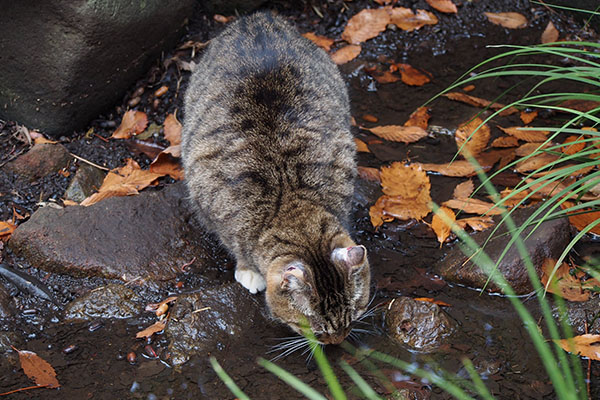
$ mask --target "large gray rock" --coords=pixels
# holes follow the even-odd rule
[[[75,206],[58,209],[46,207],[37,210],[28,221],[20,225],[12,235],[8,245],[15,253],[40,269],[82,277],[93,276],[122,279],[128,281],[133,279],[166,280],[173,279],[183,266],[195,259],[194,267],[200,268],[226,264],[227,256],[217,243],[206,234],[194,228],[190,223],[191,215],[184,203],[186,192],[182,184],[175,184],[157,192],[147,192],[134,196],[110,198],[88,207]]]
[[[570,241],[571,233],[568,219],[562,218],[544,222],[532,232],[533,226],[526,228],[521,236],[539,276],[540,269],[545,259],[550,258],[557,259]],[[465,255],[459,246],[455,246],[437,268],[439,273],[445,280],[476,288],[485,288],[490,291],[497,291],[501,290],[492,281],[488,282],[488,275],[470,260],[478,256],[472,257]],[[517,294],[526,294],[533,290],[528,277],[526,266],[515,245],[514,244],[504,256],[498,266],[498,270],[502,273]],[[496,263],[511,239],[511,235],[507,233],[507,225],[503,224],[485,246],[484,251]],[[517,227],[523,225],[526,219],[536,210],[535,206],[514,211],[512,217]],[[486,241],[492,232],[490,229],[470,236],[481,247]]]
[[[173,45],[179,36],[185,20],[190,15],[196,2],[192,0],[59,0],[49,1],[22,0],[2,2],[0,17],[0,115],[6,119],[16,120],[25,125],[57,136],[68,135],[75,129],[83,127],[91,119],[120,99],[132,84],[165,49]]]

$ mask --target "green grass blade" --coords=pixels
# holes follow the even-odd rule
[[[258,361],[259,365],[263,366],[266,369],[275,375],[290,386],[300,392],[310,400],[328,400],[313,388],[302,381],[287,371],[280,367],[264,359],[260,358]]]
[[[340,362],[340,367],[347,373],[367,399],[372,400],[383,400],[371,387],[346,361],[342,360]]]
[[[234,395],[240,400],[251,400],[236,384],[230,376],[226,373],[218,362],[215,357],[210,357],[210,362],[214,371],[229,389],[232,393]]]
[[[473,382],[475,388],[479,395],[484,399],[489,400],[493,400],[493,397],[483,382],[481,378],[475,369],[472,363],[468,358],[464,358],[462,361],[465,368],[469,374],[470,377]]]

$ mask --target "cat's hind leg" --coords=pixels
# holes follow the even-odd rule
[[[253,294],[262,291],[266,288],[266,281],[260,273],[253,270],[245,266],[238,261],[235,272],[235,277],[236,281],[240,283],[244,287],[249,290]]]

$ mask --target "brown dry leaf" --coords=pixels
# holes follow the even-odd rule
[[[520,114],[520,118],[523,122],[526,125],[531,123],[538,115],[538,111],[536,109],[535,111],[529,112],[522,111]]]
[[[553,21],[549,21],[544,31],[541,36],[541,43],[545,44],[558,41],[559,37],[559,33],[558,31],[552,22]]]
[[[175,146],[172,146],[167,149],[159,154],[152,162],[149,168],[149,172],[157,174],[160,176],[168,175],[172,178],[176,180],[183,180],[184,176],[184,172],[182,167],[178,159],[169,153],[168,150],[173,148]]]
[[[596,361],[600,360],[600,335],[594,334],[583,334],[585,335],[576,336],[570,339],[553,340],[565,350],[565,351],[570,352],[574,349],[577,355],[589,358]]]
[[[438,300],[433,299],[433,298],[424,297],[420,297],[418,298],[414,298],[413,300],[417,301],[428,302],[436,304],[439,306],[447,307],[451,307],[452,306],[448,303]]]
[[[546,259],[542,265],[542,272],[541,281],[547,290],[549,292],[557,295],[569,301],[580,302],[589,300],[590,296],[589,292],[583,290],[581,281],[576,277],[570,274],[571,267],[566,263],[563,262],[557,269],[552,277],[552,280],[549,285],[550,277],[555,266],[557,260],[550,259]]]
[[[498,215],[502,212],[499,208],[495,208],[493,203],[486,202],[478,199],[470,198],[464,199],[452,199],[447,201],[442,204],[445,206],[454,209],[463,211],[463,212],[475,214]]]
[[[527,199],[527,204],[521,204],[520,207],[525,207],[536,204],[545,197],[539,193],[535,193],[530,196],[531,190],[524,190],[516,191],[516,193],[514,189],[507,188],[500,192],[502,199],[505,199],[502,204],[506,207],[514,207],[518,205],[525,197],[529,196]],[[512,196],[510,198],[506,199],[508,196]]]
[[[380,33],[384,31],[390,22],[390,15],[385,8],[380,8],[376,9],[365,9],[350,18],[341,36],[342,39],[352,44],[358,44],[367,40],[375,37]]]
[[[0,240],[8,240],[16,228],[17,226],[13,222],[9,221],[0,221]]]
[[[559,157],[555,155],[547,153],[540,153],[518,162],[515,169],[520,173],[524,173],[542,168],[551,163],[559,159]]]
[[[460,92],[450,92],[443,94],[443,96],[455,101],[459,101],[464,103],[470,105],[477,107],[484,108],[488,107],[494,110],[504,109],[505,105],[500,103],[492,103],[491,101],[487,100]],[[518,112],[517,108],[511,107],[507,109],[503,110],[500,114],[502,116],[510,115]]]
[[[44,137],[40,132],[33,130],[29,131],[29,135],[33,140],[34,144],[55,144],[60,142],[56,141],[50,140]]]
[[[358,176],[362,179],[375,182],[381,183],[380,170],[376,168],[358,166],[360,167],[357,167],[358,172]]]
[[[361,116],[362,119],[368,122],[370,122],[374,123],[378,122],[378,118],[376,116],[369,114],[365,114]]]
[[[360,45],[355,45],[351,44],[341,48],[331,55],[331,59],[333,60],[335,64],[339,65],[344,64],[352,60],[357,57],[360,53],[362,49]]]
[[[366,143],[359,139],[355,138],[354,141],[356,145],[357,152],[364,152],[369,153],[370,151]]]
[[[587,212],[583,214],[576,214],[587,210],[583,210],[578,210],[571,213],[567,213],[570,222],[578,231],[582,231],[584,229],[589,225],[600,219],[600,211],[591,212]],[[574,206],[574,204],[570,202],[565,202],[561,203],[561,209],[566,209]],[[593,228],[589,231],[597,235],[600,235],[600,223]]]
[[[519,142],[517,138],[512,136],[502,136],[504,137],[499,137],[494,140],[491,145],[492,147],[503,148],[517,147],[519,144]]]
[[[544,144],[537,142],[538,143],[535,142],[531,143],[526,143],[520,146],[516,149],[515,150],[515,154],[520,157],[523,157],[531,154],[537,151],[540,151],[550,146],[550,144]]]
[[[469,177],[473,176],[477,174],[478,169],[466,160],[457,160],[450,163],[441,164],[421,163],[413,163],[416,165],[420,165],[424,170],[432,172],[436,172],[440,174],[445,176],[460,177]],[[488,166],[482,166],[480,170],[486,172],[491,168]]]
[[[455,213],[450,209],[446,207],[440,207],[439,211],[434,215],[432,220],[431,227],[436,234],[438,242],[442,245],[450,235],[452,231],[451,226],[452,226],[452,222],[456,220]],[[443,218],[438,215],[441,213],[445,214],[448,219],[450,219],[450,225]]]
[[[19,350],[15,349],[18,353],[21,367],[26,375],[35,382],[36,385],[51,388],[58,388],[60,385],[56,377],[56,372],[52,366],[42,358],[33,352],[25,350]]]
[[[397,7],[395,8],[386,8],[390,16],[390,23],[395,25],[399,28],[406,31],[412,31],[420,28],[426,25],[433,25],[438,23],[437,17],[431,12],[420,9],[416,10],[416,15],[411,9],[402,7]]]
[[[132,195],[138,194],[140,190],[148,186],[158,178],[165,174],[154,173],[148,170],[142,170],[136,162],[132,159],[128,159],[126,165],[117,169],[109,171],[97,193],[92,195],[81,202],[80,205],[85,206],[89,206],[109,197]]]
[[[171,146],[179,145],[181,142],[181,135],[182,125],[177,119],[175,114],[168,114],[164,122],[164,136],[166,140],[168,140]]]
[[[427,83],[431,81],[431,79],[429,75],[420,71],[408,64],[400,63],[396,65],[401,74],[402,82],[408,85],[413,86],[422,86]]]
[[[326,51],[329,52],[334,42],[334,39],[333,39],[310,32],[305,33],[301,35],[315,43],[318,47],[320,47]]]
[[[128,110],[124,115],[121,123],[115,131],[111,137],[111,138],[116,139],[129,139],[132,135],[136,135],[144,131],[148,124],[147,116],[144,112],[131,110]]]
[[[573,135],[568,137],[567,137],[563,143],[565,146],[561,147],[561,151],[565,154],[572,155],[584,149],[585,147],[585,143],[580,142],[586,138],[582,135],[578,136]],[[569,144],[573,142],[577,142],[578,143]]]
[[[370,73],[377,82],[383,84],[396,82],[400,80],[401,78],[397,75],[388,70],[387,70],[383,72],[374,71]]]
[[[166,326],[167,322],[167,318],[163,318],[163,319],[158,321],[146,328],[136,333],[136,338],[148,338],[152,336],[153,334],[158,333],[164,330]]]
[[[543,142],[547,140],[547,136],[549,133],[549,131],[537,130],[525,130],[521,128],[528,128],[526,127],[510,127],[506,128],[498,126],[502,131],[520,140],[528,142]]]
[[[427,132],[423,128],[415,126],[386,125],[388,126],[380,126],[368,129],[370,131],[377,136],[387,140],[395,142],[412,143],[417,141],[426,136],[427,136]]]
[[[426,0],[427,4],[428,4],[432,7],[438,11],[445,13],[457,13],[458,11],[456,5],[450,0]]]
[[[427,129],[430,116],[429,112],[431,108],[425,107],[420,107],[412,113],[409,118],[404,124],[404,126],[414,126],[419,127],[425,130]]]
[[[380,5],[387,5],[392,4],[397,2],[399,0],[374,0],[375,2],[376,3]]]
[[[494,225],[494,221],[491,217],[485,216],[479,216],[475,217],[472,217],[456,220],[457,225],[464,229],[468,226],[474,231],[482,231]]]
[[[549,174],[554,173],[561,170],[574,167],[575,165],[579,167],[571,172],[570,172],[569,176],[574,178],[579,177],[585,175],[589,172],[595,168],[595,166],[582,167],[576,164],[562,164],[565,166],[558,167],[554,167],[551,169],[530,175],[535,178],[548,175]],[[586,195],[582,196],[585,197]]]
[[[475,117],[469,121],[459,126],[454,134],[458,149],[462,152],[470,154],[472,156],[477,156],[486,148],[490,137],[490,129],[486,124],[480,125],[484,122],[479,117]]]
[[[468,85],[462,88],[463,91],[466,92],[470,92],[474,90],[475,89],[475,85],[471,84],[469,85]]]
[[[596,108],[600,107],[600,102],[593,101],[589,100],[584,100],[570,99],[572,100],[567,100],[560,103],[559,106],[561,107],[583,112],[588,112]]]
[[[468,180],[457,185],[454,190],[453,193],[453,198],[458,199],[460,199],[469,198],[473,192],[474,188],[474,184],[473,184],[472,180]]]
[[[544,182],[534,183],[534,178],[530,178],[525,180],[526,183],[530,185],[530,189],[540,196],[553,196],[566,189],[570,185],[575,182],[575,178],[567,178],[563,180],[559,183],[555,183],[550,185],[544,185]],[[598,197],[592,194],[588,193],[583,195],[574,193],[571,191],[567,191],[564,198],[578,198],[583,201],[589,201],[598,199]],[[600,228],[595,228],[596,232],[600,232]],[[589,220],[588,223],[594,222],[593,220]],[[600,215],[600,212],[596,214]]]
[[[518,29],[525,28],[528,22],[525,16],[521,14],[514,12],[504,12],[498,13],[484,12],[489,21],[494,24],[502,26],[506,28],[513,29]]]

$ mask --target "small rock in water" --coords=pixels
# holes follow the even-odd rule
[[[117,284],[111,284],[106,286],[89,292],[68,304],[65,308],[64,314],[66,319],[86,320],[90,320],[98,318],[129,318],[139,314],[142,311],[141,300],[137,294],[130,289],[123,285]],[[95,330],[101,328],[102,324],[93,323],[89,328]]]
[[[421,352],[431,352],[437,349],[452,332],[454,329],[454,324],[441,308],[436,304],[428,302],[418,301],[408,297],[397,297],[390,305],[385,314],[385,322],[388,334],[397,342],[410,348]]]

